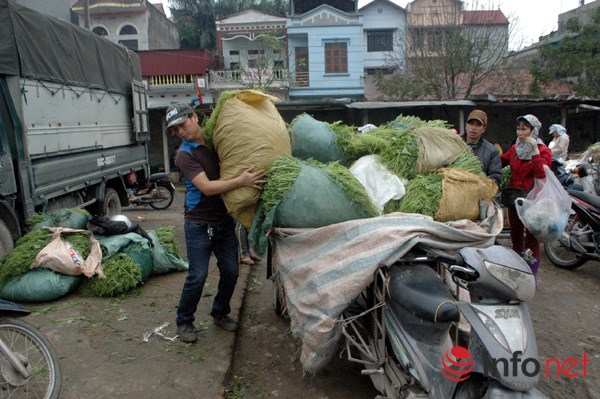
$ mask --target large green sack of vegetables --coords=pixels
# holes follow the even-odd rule
[[[75,289],[84,278],[83,276],[73,276],[60,274],[47,269],[38,268],[16,277],[12,279],[4,286],[0,292],[0,296],[7,300],[18,302],[46,302],[58,299]]]
[[[102,249],[103,256],[108,258],[119,252],[125,253],[131,256],[134,263],[140,267],[142,275],[142,281],[145,282],[150,276],[152,272],[153,266],[152,250],[147,239],[136,233],[130,233],[107,236],[95,235]]]
[[[272,227],[313,228],[320,227],[345,221],[377,216],[379,212],[364,188],[348,169],[338,163],[323,164],[316,161],[302,161],[295,158],[284,156],[275,161],[269,170],[261,199],[263,200],[263,209],[257,214],[250,232],[250,239],[257,251],[262,254],[266,243],[264,236]]]
[[[323,163],[339,161],[345,164],[346,162],[344,155],[339,147],[337,143],[337,136],[328,123],[317,120],[305,113],[295,118],[290,125],[289,132],[293,156],[300,159],[307,160],[311,158]]]
[[[220,167],[221,179],[230,179],[236,177],[248,168],[267,169],[275,159],[282,155],[291,155],[291,147],[286,125],[276,108],[274,104],[278,98],[253,90],[238,91],[222,93],[217,105],[205,127],[217,153],[220,161]],[[253,220],[261,190],[249,187],[242,187],[221,195],[229,212],[248,229]]]
[[[172,246],[160,239],[159,230],[152,230],[147,233],[151,237],[153,244],[152,251],[153,263],[152,274],[162,274],[174,271],[185,271],[189,269],[189,264],[179,256],[179,254],[175,252]]]
[[[480,200],[490,202],[498,190],[494,181],[485,176],[466,171],[458,168],[444,168],[434,173],[420,175],[411,180],[406,188],[406,192],[401,201],[399,211],[407,213],[418,213],[433,217],[435,220],[443,222],[466,219],[476,221],[480,215]]]
[[[47,227],[63,227],[73,229],[86,229],[87,223],[91,215],[84,209],[75,208],[73,209],[62,209],[49,213],[39,213],[34,215],[27,223],[32,226],[30,231],[35,231]]]

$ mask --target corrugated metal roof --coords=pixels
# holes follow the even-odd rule
[[[396,108],[407,108],[422,107],[439,106],[443,105],[448,106],[476,106],[475,102],[468,100],[450,100],[446,101],[414,101],[392,102],[355,102],[345,105],[349,108],[362,109]]]
[[[213,61],[211,53],[205,49],[195,50],[177,50],[165,50],[141,51],[137,52],[140,60],[142,76],[176,75],[179,74],[192,74],[201,75],[205,74],[207,69],[211,67]]]

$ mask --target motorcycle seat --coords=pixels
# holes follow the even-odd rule
[[[159,172],[157,173],[151,174],[149,177],[149,181],[151,182],[160,180],[168,176],[169,175],[165,172]]]
[[[396,305],[402,307],[416,316],[430,322],[458,322],[460,318],[460,313],[455,303],[455,299],[450,293],[447,286],[443,282],[436,272],[429,266],[422,264],[415,265],[395,265],[391,267],[390,276],[389,289],[392,306]]]
[[[592,205],[597,208],[600,208],[600,197],[583,191],[569,190],[568,189],[568,193],[573,196],[582,200]]]

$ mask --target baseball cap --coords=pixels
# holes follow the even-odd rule
[[[186,119],[189,114],[193,114],[194,112],[190,106],[186,104],[176,104],[169,107],[166,112],[166,118],[167,128],[184,123]]]
[[[478,121],[485,126],[487,126],[487,115],[484,111],[480,110],[474,110],[468,115],[467,122],[468,122],[472,120],[476,120]]]

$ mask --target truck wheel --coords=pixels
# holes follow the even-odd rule
[[[108,217],[115,216],[113,215],[121,214],[121,205],[120,200],[118,194],[115,190],[111,188],[107,188],[104,199],[102,202],[101,208],[102,214]]]
[[[13,241],[12,236],[10,231],[4,222],[0,219],[0,259],[4,258],[7,254],[13,250]]]

